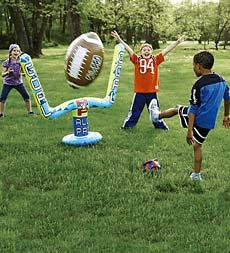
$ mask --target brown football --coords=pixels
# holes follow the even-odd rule
[[[99,74],[103,64],[104,54],[104,50],[103,45],[98,35],[94,32],[90,32],[81,35],[72,42],[68,47],[65,59],[65,70],[66,78],[68,83],[71,87],[76,88],[89,85]]]

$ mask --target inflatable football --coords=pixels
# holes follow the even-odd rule
[[[103,45],[98,35],[94,32],[90,32],[81,35],[73,41],[70,45],[67,50],[65,61],[65,68],[66,78],[68,83],[71,87],[76,88],[89,85],[98,75],[102,67],[104,56],[104,50]]]

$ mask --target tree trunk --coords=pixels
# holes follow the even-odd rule
[[[215,46],[216,50],[218,50],[218,45],[220,41],[221,36],[224,31],[230,20],[229,19],[225,20],[225,21],[222,27],[220,27],[220,19],[218,19],[218,21],[216,25],[216,31]],[[218,9],[218,14],[220,18],[222,14],[221,13],[221,6],[219,2]]]
[[[23,16],[22,16],[25,27],[25,29],[27,37],[28,42],[30,47],[30,51],[34,50],[32,48],[32,43],[30,34],[30,30],[31,30],[27,21],[25,17]]]
[[[150,28],[147,28],[146,31],[146,42],[152,45],[153,49],[158,49],[160,48],[159,43],[159,34],[155,32]]]
[[[60,23],[62,26],[62,34],[65,35],[66,29],[67,14],[67,7],[65,4],[63,15],[60,14]]]
[[[77,37],[81,34],[80,23],[80,14],[78,12],[78,1],[76,0],[69,0],[69,13],[71,21],[72,34],[72,38],[75,39]]]
[[[46,28],[47,22],[47,18],[45,17],[43,17],[41,23],[40,27],[39,29],[34,31],[33,36],[33,46],[34,56],[38,56],[37,57],[42,54],[42,46],[43,36]]]
[[[230,28],[226,29],[226,30],[224,34],[224,45],[223,49],[225,50],[227,46],[229,37],[229,32]]]
[[[33,57],[34,56],[38,57],[42,52],[41,50],[42,48],[42,41],[46,26],[47,22],[47,18],[43,15],[42,10],[43,6],[42,4],[42,0],[33,0],[34,9],[33,10],[31,27],[29,27],[29,23],[26,16],[23,16],[23,14],[21,10],[19,5],[19,1],[17,0],[15,5],[7,5],[11,18],[15,28],[16,36],[16,41],[21,47],[23,51],[28,53],[29,54]]]
[[[215,49],[218,50],[218,45],[219,41],[217,40],[215,40]]]
[[[46,37],[49,43],[51,40],[51,34],[53,19],[52,14],[50,17],[49,15],[48,22],[48,26],[46,30]]]
[[[205,51],[206,49],[206,41],[204,39],[203,48]]]
[[[32,40],[33,56],[39,57],[40,54],[42,54],[42,45],[43,35],[44,35],[47,23],[47,18],[42,12],[43,5],[42,0],[34,0],[34,10],[32,18]]]
[[[31,53],[31,49],[29,43],[27,35],[23,18],[21,10],[19,8],[15,8],[15,6],[7,5],[11,18],[15,28],[17,43],[20,44],[21,49],[25,52],[30,53]]]
[[[10,29],[9,18],[9,10],[4,8],[4,19],[6,20],[4,20],[6,28],[6,34],[10,34],[11,33]]]
[[[126,36],[128,44],[132,44],[133,42],[133,37],[132,30],[128,25],[126,28]]]

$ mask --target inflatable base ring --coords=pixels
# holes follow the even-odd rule
[[[70,134],[66,136],[63,137],[62,142],[63,143],[68,145],[83,146],[92,145],[97,143],[102,139],[102,135],[98,132],[88,132],[88,135],[80,137],[75,136],[74,134]]]

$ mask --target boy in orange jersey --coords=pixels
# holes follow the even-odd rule
[[[154,56],[152,55],[153,49],[151,45],[147,43],[141,44],[140,51],[141,55],[137,56],[131,48],[122,40],[117,32],[113,31],[111,34],[118,42],[123,44],[127,52],[129,53],[131,62],[135,65],[134,80],[134,94],[131,106],[129,110],[128,115],[124,121],[122,128],[124,129],[128,129],[132,128],[136,125],[145,106],[146,105],[149,109],[149,105],[152,99],[156,99],[159,107],[159,103],[157,97],[157,93],[159,90],[159,65],[165,60],[164,56],[175,48],[179,44],[184,40],[183,36],[176,41],[171,44],[158,54]],[[168,130],[168,126],[164,123],[163,119],[153,123],[155,127],[164,130]]]

